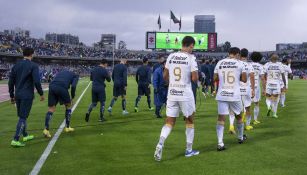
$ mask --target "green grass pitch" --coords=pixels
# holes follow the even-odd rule
[[[175,127],[165,144],[162,162],[154,162],[153,155],[164,120],[155,118],[152,112],[148,111],[145,97],[141,98],[140,113],[134,113],[133,111],[137,90],[135,81],[130,77],[128,86],[127,107],[130,114],[126,116],[121,116],[121,99],[117,101],[113,109],[113,116],[109,116],[105,111],[107,122],[102,124],[98,123],[98,108],[94,109],[89,124],[84,122],[84,115],[91,100],[90,87],[72,115],[72,126],[76,129],[74,133],[62,133],[60,137],[40,172],[43,175],[66,174],[92,174],[129,175],[188,174],[222,174],[240,174],[257,175],[274,174],[278,175],[291,174],[307,174],[307,151],[306,147],[307,139],[306,135],[307,131],[307,81],[299,80],[290,81],[290,88],[287,95],[286,108],[279,108],[279,118],[277,119],[263,117],[266,112],[263,100],[261,104],[260,119],[262,123],[256,126],[254,131],[247,132],[249,139],[244,145],[238,145],[235,136],[227,134],[228,124],[225,128],[225,143],[228,148],[225,152],[216,152],[217,139],[215,130],[217,107],[215,100],[211,97],[206,99],[197,100],[197,110],[195,122],[195,132],[194,149],[200,150],[200,155],[189,158],[184,158],[185,144],[185,127],[182,117],[178,119]],[[15,107],[8,102],[0,103],[0,175],[9,175],[28,174],[32,169],[46,147],[49,141],[42,136],[45,114],[47,107],[47,101],[40,103],[36,97],[28,123],[29,132],[37,137],[23,148],[10,148],[10,142],[14,133],[17,119]],[[53,135],[64,118],[64,108],[59,105],[51,123]],[[79,82],[77,90],[77,98],[88,84],[89,79],[84,79]],[[107,97],[106,106],[108,106],[112,95],[112,83],[107,83]]]

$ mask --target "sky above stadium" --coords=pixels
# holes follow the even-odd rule
[[[74,35],[78,35],[81,42],[90,45],[100,40],[101,33],[115,33],[117,36],[117,41],[122,40],[126,42],[128,49],[144,50],[145,46],[145,32],[148,31],[158,30],[157,20],[160,13],[162,21],[162,27],[161,31],[167,31],[170,26],[169,21],[171,9],[177,17],[182,16],[182,32],[193,32],[194,28],[194,15],[215,15],[216,19],[216,31],[218,34],[218,44],[229,40],[233,46],[245,47],[251,50],[275,50],[275,43],[301,43],[307,40],[307,0],[301,0],[205,0],[191,0],[187,1],[179,0],[156,0],[154,1],[144,0],[51,0],[47,1],[37,0],[0,0],[0,30],[9,29],[20,27],[31,31],[31,36],[38,38],[44,38],[45,34],[49,32],[64,33],[70,33]],[[178,25],[172,24],[171,31],[178,31]]]

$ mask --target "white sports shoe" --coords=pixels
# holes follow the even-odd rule
[[[158,146],[157,145],[154,155],[154,157],[156,161],[161,161],[162,157],[162,152],[163,148]]]
[[[129,113],[129,112],[125,110],[121,113],[124,115],[130,114]]]

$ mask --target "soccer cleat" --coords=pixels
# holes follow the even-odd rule
[[[19,141],[12,140],[11,142],[11,146],[16,147],[24,147],[25,145],[26,144],[22,143]]]
[[[23,137],[23,142],[26,142],[34,139],[34,135],[29,135],[25,137]]]
[[[88,113],[86,113],[85,120],[86,122],[90,122],[89,121],[90,114]]]
[[[245,126],[245,130],[249,131],[253,129],[253,127],[249,125],[247,126]]]
[[[49,131],[50,130],[44,129],[43,131],[43,135],[47,138],[51,138],[52,137]]]
[[[112,107],[109,107],[107,110],[109,113],[110,115],[112,112]]]
[[[226,150],[226,147],[224,146],[218,145],[217,147],[217,151],[222,151]]]
[[[278,118],[277,114],[275,113],[271,116],[274,118]]]
[[[192,150],[190,151],[186,150],[185,155],[185,157],[190,157],[194,156],[199,155],[200,152],[196,150]]]
[[[97,121],[102,122],[106,121],[107,120],[103,117],[99,117],[101,118]]]
[[[74,130],[74,128],[69,127],[65,127],[64,131],[68,133],[69,132],[73,132]]]
[[[128,111],[124,110],[122,113],[122,115],[128,115],[130,113]]]
[[[271,112],[271,107],[270,107],[267,112],[267,117],[269,117]]]
[[[254,120],[253,123],[255,125],[262,123],[261,122],[257,120]]]
[[[154,154],[154,157],[156,161],[161,161],[162,157],[162,155],[163,147],[161,147],[157,146]]]
[[[236,134],[235,130],[234,125],[230,125],[229,129],[229,133],[232,134]]]
[[[246,136],[244,133],[243,138],[244,141],[247,140],[247,134]]]
[[[150,109],[149,107],[149,111],[153,111],[154,109],[152,106]]]
[[[136,113],[139,112],[138,107],[135,107],[134,110]]]

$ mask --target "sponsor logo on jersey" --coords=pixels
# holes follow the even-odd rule
[[[234,92],[222,91],[221,91],[220,95],[222,96],[233,97],[234,96]]]
[[[179,91],[175,89],[171,89],[170,92],[171,95],[178,96],[183,96],[184,91]]]

